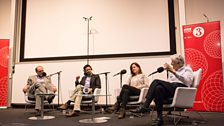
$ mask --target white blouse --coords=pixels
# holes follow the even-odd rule
[[[130,76],[127,81],[127,84],[136,88],[141,89],[149,86],[149,81],[148,77],[144,74],[138,74],[134,76]]]

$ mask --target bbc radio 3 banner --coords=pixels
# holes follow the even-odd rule
[[[224,112],[224,88],[222,68],[221,44],[220,29],[220,23],[221,22],[218,21],[214,22],[210,22],[183,26],[184,45],[185,51],[185,57],[186,63],[190,65],[194,71],[200,68],[202,68],[202,75],[200,83],[198,88],[194,105],[193,109],[195,110],[202,111],[207,111]]]
[[[0,39],[0,107],[6,107],[7,105],[7,89],[8,81],[7,83],[8,77],[8,65],[9,49],[9,40],[7,39]]]

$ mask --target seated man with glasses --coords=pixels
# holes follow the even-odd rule
[[[92,94],[96,88],[101,88],[101,82],[100,78],[98,74],[93,74],[92,71],[92,67],[88,64],[83,67],[84,75],[81,80],[79,82],[80,76],[76,76],[76,80],[75,83],[76,87],[73,91],[72,94],[67,102],[59,107],[58,109],[64,110],[68,108],[71,102],[74,102],[74,107],[72,112],[65,115],[68,117],[79,116],[80,111],[80,107],[82,99],[82,96],[78,96],[81,95],[84,93]],[[88,90],[83,90],[86,89]]]
[[[168,80],[165,81],[160,79],[155,79],[151,84],[145,98],[146,98],[146,101],[143,103],[144,104],[135,110],[131,112],[142,113],[150,111],[150,106],[149,106],[153,100],[155,101],[157,113],[157,119],[153,121],[152,126],[162,126],[163,124],[163,115],[162,117],[163,109],[163,101],[174,97],[174,94],[177,87],[189,87],[192,85],[193,81],[193,72],[191,67],[186,65],[185,62],[184,58],[182,55],[178,54],[175,54],[170,57],[171,58],[171,62],[170,64],[166,63],[164,65],[164,69],[168,71]]]
[[[31,100],[35,100],[35,109],[37,112],[37,114],[40,114],[41,104],[41,97],[35,94],[55,93],[57,90],[57,89],[51,82],[51,78],[45,75],[47,74],[44,72],[44,68],[42,66],[38,66],[35,68],[35,73],[36,71],[37,75],[29,76],[26,86],[23,88],[23,92],[28,94],[28,99]],[[48,100],[49,104],[51,103],[55,96],[56,95],[54,95],[44,98]]]

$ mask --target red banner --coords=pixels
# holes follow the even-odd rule
[[[7,90],[8,80],[7,82],[8,78],[8,66],[9,50],[9,40],[5,39],[0,39],[0,107],[6,107],[7,105]]]
[[[212,22],[197,24],[183,26],[184,43],[185,49],[185,57],[186,63],[190,65],[194,71],[200,68],[202,68],[202,75],[200,83],[198,89],[193,109],[195,110],[204,111],[213,111],[224,112],[224,87],[222,69],[221,43],[220,30],[220,22],[218,21],[216,22]]]

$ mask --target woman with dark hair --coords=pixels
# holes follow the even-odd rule
[[[131,76],[128,79],[127,83],[122,87],[120,94],[117,98],[117,100],[115,104],[112,107],[108,108],[108,110],[113,112],[116,111],[116,112],[120,110],[120,112],[118,116],[118,119],[122,119],[125,118],[125,112],[126,106],[128,102],[129,96],[136,96],[140,95],[141,89],[147,87],[148,87],[149,81],[146,75],[142,73],[142,71],[140,65],[137,63],[135,62],[130,65]]]

